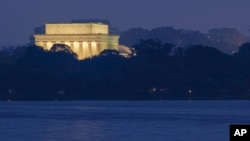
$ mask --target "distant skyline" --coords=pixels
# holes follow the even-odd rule
[[[72,20],[89,19],[106,19],[110,21],[112,25],[120,30],[126,30],[133,27],[140,27],[148,29],[163,26],[173,26],[174,28],[178,28],[194,30],[198,30],[202,32],[207,32],[208,29],[225,27],[236,28],[246,36],[249,36],[249,31],[250,19],[248,13],[250,13],[250,0],[212,0],[208,1],[198,0],[128,0],[125,1],[121,0],[46,0],[0,0],[0,44],[23,44],[27,43],[30,36],[33,32],[34,28],[50,22],[68,22]]]

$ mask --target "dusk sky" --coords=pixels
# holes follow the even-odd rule
[[[125,30],[134,27],[141,27],[149,29],[161,26],[171,26],[178,28],[197,30],[204,32],[211,28],[230,27],[234,27],[243,33],[248,37],[248,30],[250,23],[249,13],[250,13],[250,0],[178,0],[0,0],[0,44],[24,44],[28,42],[28,38],[32,34],[35,27],[51,22],[68,22],[72,20],[87,19],[92,19],[97,18],[110,20],[113,26],[121,30]]]

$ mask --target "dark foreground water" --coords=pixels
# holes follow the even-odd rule
[[[81,141],[229,141],[229,124],[238,123],[250,124],[250,101],[162,101],[138,102],[104,101],[46,102],[0,102],[0,141],[7,141]]]

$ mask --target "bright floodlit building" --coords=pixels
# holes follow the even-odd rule
[[[45,34],[34,34],[34,39],[35,45],[40,46],[44,49],[46,50],[50,50],[53,45],[56,44],[65,44],[69,46],[78,56],[79,61],[80,60],[91,57],[97,55],[99,55],[103,50],[108,49],[117,50],[118,52],[119,40],[118,42],[119,36],[117,35],[110,35],[108,29],[108,25],[100,23],[58,23],[54,24],[45,24]]]

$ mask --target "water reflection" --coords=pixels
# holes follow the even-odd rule
[[[61,141],[68,140],[80,140],[85,141],[83,140],[89,141],[87,140],[95,141],[99,141],[104,139],[105,137],[105,132],[100,125],[100,124],[94,121],[64,121],[62,122],[52,122],[47,128],[46,134],[43,136],[47,139],[44,140],[63,140]]]
[[[249,102],[231,102],[226,102],[13,102],[9,103],[5,102],[0,102],[0,140],[7,141],[33,140],[38,141],[53,141],[57,140],[64,141],[74,140],[78,141],[136,141],[140,140],[147,141],[166,141],[166,139],[171,141],[178,140],[195,140],[212,141],[217,140],[224,141],[228,140],[228,125],[231,123],[249,123],[250,115],[248,111]]]

